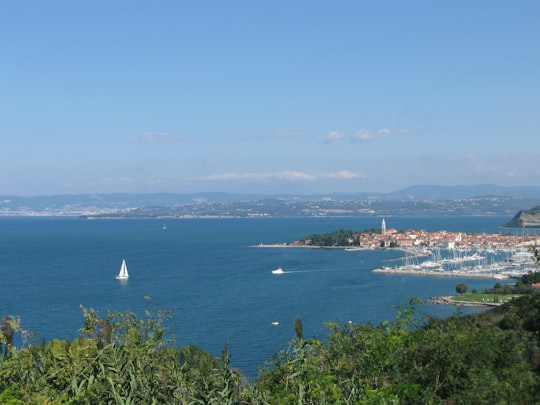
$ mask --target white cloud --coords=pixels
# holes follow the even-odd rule
[[[300,180],[313,180],[315,177],[311,175],[296,171],[283,171],[279,172],[255,173],[250,172],[242,173],[227,173],[217,174],[206,176],[199,178],[202,180],[216,181],[217,180],[287,180],[291,181]]]
[[[277,172],[255,173],[251,172],[241,173],[223,173],[200,177],[201,180],[212,181],[228,181],[243,180],[266,181],[276,180],[293,181],[312,181],[324,179],[343,179],[366,178],[365,174],[355,173],[348,170],[342,170],[335,173],[312,174],[296,171],[283,171]]]
[[[320,176],[323,177],[339,179],[345,179],[362,178],[366,178],[368,177],[364,174],[360,173],[354,173],[348,170],[342,170],[338,172],[330,174],[322,175]]]
[[[381,139],[389,136],[402,135],[410,134],[410,130],[406,129],[396,130],[391,130],[387,128],[382,128],[374,131],[364,130],[358,131],[351,139],[351,141],[356,142],[370,141],[372,140]]]
[[[166,132],[155,133],[153,132],[142,134],[139,140],[140,143],[149,144],[168,144],[177,142],[181,141],[181,138]]]
[[[344,134],[337,131],[332,131],[324,138],[323,142],[326,143],[331,143],[336,142],[344,138]]]

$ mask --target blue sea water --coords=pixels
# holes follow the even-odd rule
[[[325,338],[327,331],[324,324],[329,321],[377,324],[396,315],[396,307],[414,296],[421,298],[454,293],[456,283],[465,282],[471,290],[492,287],[496,280],[487,280],[378,274],[370,272],[386,260],[404,256],[400,251],[359,251],[277,248],[259,248],[253,246],[292,241],[306,235],[343,229],[362,230],[381,227],[381,217],[337,218],[197,219],[161,220],[85,220],[77,218],[52,218],[0,217],[0,315],[21,315],[24,327],[46,339],[78,337],[83,321],[80,305],[97,310],[104,317],[109,310],[129,310],[141,315],[146,311],[171,310],[175,315],[165,323],[177,345],[197,345],[217,356],[228,342],[233,365],[251,377],[256,377],[259,367],[276,352],[287,347],[294,334],[294,319],[301,317],[305,336]],[[512,217],[489,216],[481,217],[386,217],[387,228],[461,231],[466,232],[496,232]],[[437,316],[451,316],[457,308],[425,304],[422,311]],[[130,277],[126,282],[115,279],[123,257],[127,261]],[[281,266],[287,273],[273,276],[271,270]],[[477,311],[482,309],[472,308],[464,311]]]

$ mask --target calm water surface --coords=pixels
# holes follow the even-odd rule
[[[176,315],[165,323],[178,345],[194,344],[219,356],[225,342],[229,343],[233,364],[252,377],[257,376],[257,369],[276,352],[287,347],[294,334],[294,318],[301,317],[304,327],[304,335],[324,338],[326,334],[324,323],[330,321],[377,324],[396,315],[395,307],[413,296],[421,298],[453,293],[458,282],[465,282],[471,290],[492,287],[496,280],[484,280],[373,274],[371,270],[381,266],[384,260],[402,257],[402,252],[324,250],[318,249],[257,248],[253,245],[287,242],[312,234],[344,229],[362,230],[380,227],[382,218],[199,219],[181,220],[86,220],[75,218],[0,218],[0,314],[21,315],[25,327],[45,338],[75,338],[83,322],[80,305],[94,308],[103,316],[110,310],[129,310],[141,314],[146,310],[171,310]],[[385,217],[387,228],[461,231],[466,232],[497,232],[511,217]],[[451,316],[455,307],[424,305],[422,311],[439,316]],[[127,261],[131,278],[126,282],[114,279],[123,258]],[[271,270],[281,266],[287,273],[273,276]]]

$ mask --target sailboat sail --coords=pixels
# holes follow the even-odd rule
[[[129,277],[127,266],[125,260],[126,259],[123,259],[120,271],[118,275],[115,277],[118,279],[128,279]]]

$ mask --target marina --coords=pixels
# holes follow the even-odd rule
[[[386,221],[383,217],[380,229],[366,232],[338,231],[347,234],[346,238],[338,239],[337,233],[312,235],[315,240],[304,238],[293,242],[267,245],[261,243],[258,247],[283,247],[325,249],[342,249],[347,252],[374,250],[385,252],[404,252],[405,256],[381,260],[381,262],[391,262],[395,265],[384,265],[371,270],[375,273],[382,273],[404,275],[479,278],[507,279],[519,277],[535,270],[536,266],[532,248],[540,244],[540,237],[535,229],[513,229],[506,232],[491,233],[487,232],[460,232],[444,230],[432,231],[413,229],[399,231],[394,228],[387,228]]]
[[[403,264],[391,266],[383,266],[372,271],[376,273],[400,274],[405,275],[458,277],[473,278],[491,278],[500,280],[514,278],[521,276],[535,270],[536,264],[532,252],[524,248],[518,251],[508,250],[497,250],[477,251],[453,249],[442,250],[437,248],[427,256],[418,254],[413,250],[413,254],[407,251],[406,256],[398,259]]]

